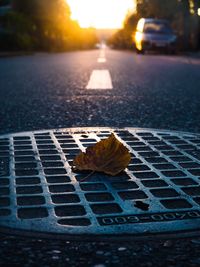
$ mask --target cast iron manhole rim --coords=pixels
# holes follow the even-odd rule
[[[173,131],[136,128],[97,128],[70,128],[8,134],[0,136],[0,232],[40,238],[53,238],[77,240],[120,240],[161,237],[174,238],[197,236],[200,232],[200,187],[199,183],[200,175],[200,134]],[[73,173],[70,164],[77,153],[100,140],[109,136],[112,131],[128,148],[132,155],[131,163],[123,173],[115,177],[97,173],[84,182],[79,181],[87,174]]]

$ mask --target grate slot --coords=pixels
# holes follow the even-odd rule
[[[48,213],[46,208],[41,208],[41,207],[39,208],[22,208],[18,209],[18,212],[17,213],[19,218],[22,219],[34,219],[43,218],[48,216]]]

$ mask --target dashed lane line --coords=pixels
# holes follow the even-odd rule
[[[105,53],[104,49],[100,51],[100,54],[98,59],[97,60],[98,63],[104,63],[108,60],[106,60]]]
[[[99,63],[105,63],[106,62],[106,58],[102,57],[99,57],[97,61]]]
[[[109,70],[103,69],[105,70],[93,70],[92,75],[91,73],[90,79],[87,86],[86,85],[86,89],[101,89],[99,90],[106,89],[113,89],[112,81],[111,76]]]

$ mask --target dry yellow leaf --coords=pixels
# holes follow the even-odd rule
[[[97,143],[93,146],[87,148],[85,153],[83,152],[76,156],[73,162],[75,169],[80,171],[85,170],[89,170],[94,171],[103,172],[110,175],[115,176],[126,168],[130,162],[131,156],[128,149],[117,139],[113,133],[108,137],[108,138]]]

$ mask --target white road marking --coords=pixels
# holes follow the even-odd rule
[[[99,63],[105,63],[106,62],[106,58],[102,57],[99,57],[97,61]]]
[[[100,57],[104,57],[103,58],[105,57],[105,53],[104,50],[100,52]]]
[[[100,52],[99,58],[97,60],[98,63],[105,63],[107,61],[105,56],[105,52],[103,48]]]
[[[86,89],[113,89],[112,81],[111,79],[110,72],[107,70],[93,70],[92,75],[91,73],[90,79],[87,86],[86,85]]]

